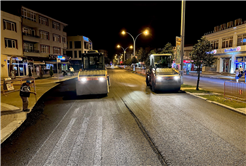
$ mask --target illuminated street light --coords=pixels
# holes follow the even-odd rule
[[[149,33],[148,30],[145,30],[145,31],[137,35],[135,39],[134,38],[129,32],[122,31],[122,33],[124,36],[126,32],[127,33],[132,37],[134,45],[134,50],[133,54],[135,57],[135,46],[136,40],[138,36],[144,33],[146,35],[150,34]]]
[[[118,45],[117,46],[119,49],[121,47],[123,49],[124,53],[124,62],[125,60],[125,53],[128,47],[126,48],[124,49],[122,46]],[[133,45],[129,46],[132,50],[132,46]],[[123,30],[123,32],[124,32],[124,31]]]

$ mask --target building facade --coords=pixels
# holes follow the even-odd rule
[[[227,22],[227,24],[222,24],[219,26],[214,27],[214,31],[206,34],[203,36],[206,37],[211,43],[211,45],[214,50],[213,51],[214,55],[216,58],[216,62],[213,64],[212,69],[208,67],[203,68],[203,71],[212,71],[222,73],[234,73],[234,72],[236,68],[241,66],[245,71],[246,69],[246,21],[242,22],[242,19],[238,19],[233,21]]]
[[[76,36],[68,36],[67,39],[67,43],[68,47],[65,50],[66,55],[71,58],[71,60],[70,62],[75,71],[80,69],[82,64],[81,63],[82,58],[81,55],[82,53],[86,53],[90,50],[94,50],[93,49],[92,41],[89,38],[84,36],[79,36],[80,35]]]
[[[11,71],[15,71],[17,75],[21,75],[26,74],[24,69],[28,66],[26,65],[28,64],[22,63],[23,58],[22,39],[21,21],[21,17],[2,11],[1,12],[1,63],[1,76],[2,78],[11,77]]]
[[[22,6],[21,9],[22,24],[23,44],[23,53],[24,57],[26,57],[29,69],[28,71],[32,71],[33,75],[39,75],[41,67],[45,71],[49,70],[52,65],[54,72],[65,70],[69,69],[68,68],[68,58],[63,53],[67,46],[67,34],[63,30],[67,24],[40,13],[37,12]]]

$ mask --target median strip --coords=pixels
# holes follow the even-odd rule
[[[223,94],[217,93],[211,91],[205,90],[200,88],[200,90],[196,90],[196,87],[194,86],[187,85],[183,84],[185,85],[181,85],[181,90],[184,91],[189,94],[205,100],[211,103],[213,103],[224,107],[240,113],[246,115],[246,103],[242,101],[235,100],[227,98],[225,98]]]

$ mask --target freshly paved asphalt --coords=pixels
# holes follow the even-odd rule
[[[63,83],[46,95],[44,111],[34,125],[26,127],[19,137],[1,148],[1,165],[31,165],[141,165],[160,165],[163,158],[167,165],[214,165],[218,166],[231,165],[246,165],[246,117],[243,115],[181,92],[177,93],[153,93],[145,84],[145,77],[120,69],[109,70],[111,82],[110,92],[107,97],[103,96],[81,97],[75,97],[75,80],[69,81]],[[161,155],[162,159],[158,159],[158,155],[154,152],[156,148]]]

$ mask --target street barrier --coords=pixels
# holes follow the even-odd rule
[[[246,83],[240,82],[225,81],[224,84],[224,97],[236,99],[240,100],[244,100],[245,102],[246,98]]]
[[[23,83],[27,80],[29,80],[33,82],[33,84],[30,84],[30,87],[34,87],[34,92],[36,92],[35,78],[33,77],[30,77],[26,78],[20,78],[16,79],[6,78],[1,82],[3,82],[2,86],[1,90],[2,88],[1,93],[4,93],[2,94],[6,95],[13,92],[20,91],[20,88]]]

